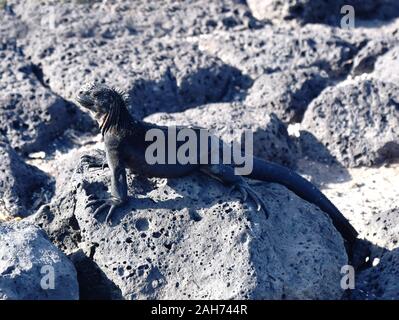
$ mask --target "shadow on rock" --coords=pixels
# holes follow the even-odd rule
[[[185,76],[180,75],[178,79],[169,67],[163,74],[160,80],[155,80],[139,79],[132,84],[132,89],[128,92],[131,99],[131,103],[130,110],[132,114],[141,119],[151,114],[161,112],[179,112],[191,108],[210,103],[221,102],[239,101],[244,100],[245,92],[252,84],[252,80],[248,76],[242,75],[238,69],[228,65],[224,64],[213,68],[200,68],[193,73],[189,73]]]
[[[300,173],[310,177],[312,183],[318,186],[322,186],[329,183],[336,183],[349,181],[351,178],[349,171],[341,164],[335,158],[324,144],[319,141],[312,133],[302,130],[304,131],[300,131],[300,137],[295,139],[298,147],[298,151],[301,155],[301,158],[306,159],[298,165]]]
[[[271,120],[265,129],[259,127],[253,134],[254,156],[292,168],[296,168],[297,164],[297,148],[294,142],[288,134],[286,127],[277,117],[273,112],[270,116]]]
[[[373,246],[373,249],[377,254],[373,257],[378,259],[375,264],[363,270],[358,274],[356,276],[356,281],[354,290],[352,290],[349,296],[350,299],[359,300],[393,300],[397,299],[399,292],[399,247],[390,251],[380,247]],[[375,262],[373,258],[371,263]]]
[[[69,257],[72,261],[76,269],[79,286],[79,294],[80,300],[119,300],[123,298],[118,287],[108,278],[97,264],[92,260],[95,250],[96,244],[93,244],[90,253],[90,257],[88,257],[80,250]]]
[[[399,6],[396,0],[294,0],[287,3],[283,1],[275,0],[266,1],[258,0],[248,0],[247,2],[255,18],[262,19],[294,20],[298,20],[302,23],[325,23],[338,27],[343,19],[344,15],[352,12],[346,6],[351,6],[354,14],[356,15],[356,19],[376,20],[386,21],[399,16]]]
[[[54,157],[57,152],[65,153],[73,149],[82,145],[84,140],[92,135],[99,133],[98,125],[92,117],[87,113],[83,111],[77,106],[71,102],[67,102],[69,111],[69,115],[72,120],[69,128],[48,143],[45,148],[43,146],[38,150],[45,150],[47,157]]]
[[[54,193],[55,189],[54,180],[42,171],[35,167],[25,163],[23,159],[9,146],[6,138],[0,136],[0,145],[0,167],[1,177],[0,190],[1,202],[4,208],[0,208],[12,216],[26,217],[37,209],[40,204],[49,200]]]

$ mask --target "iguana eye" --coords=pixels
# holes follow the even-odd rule
[[[94,91],[93,93],[93,97],[97,98],[98,96],[99,98],[102,92],[100,91]]]

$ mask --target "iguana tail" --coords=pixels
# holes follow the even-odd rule
[[[318,188],[298,174],[288,168],[256,158],[254,158],[252,173],[247,176],[252,179],[277,183],[283,185],[305,200],[314,204],[330,216],[335,227],[341,234],[345,240],[346,240],[352,245],[356,240],[358,233],[354,228],[338,209],[334,205]]]

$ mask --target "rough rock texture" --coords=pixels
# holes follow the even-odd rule
[[[74,116],[74,109],[64,100],[54,93],[41,83],[42,79],[42,74],[40,68],[28,61],[21,50],[15,48],[13,44],[2,44],[0,41],[0,133],[7,136],[12,147],[19,151],[26,153],[45,149],[50,141],[60,134],[72,123]]]
[[[390,48],[393,44],[392,42],[388,42],[384,40],[372,40],[367,42],[365,46],[359,51],[354,60],[352,69],[351,74],[354,76],[360,75],[365,73],[369,73],[374,72],[375,64],[379,56],[384,55]]]
[[[321,299],[339,298],[342,293],[340,286],[340,268],[347,260],[341,237],[333,227],[329,218],[318,209],[297,197],[281,186],[253,183],[253,187],[264,196],[271,214],[270,219],[266,221],[263,215],[255,211],[252,204],[242,204],[236,195],[227,196],[227,188],[203,175],[195,174],[185,178],[167,180],[161,179],[145,180],[128,176],[129,193],[135,197],[114,215],[112,228],[104,223],[102,214],[97,220],[93,218],[91,208],[84,209],[89,194],[94,193],[98,197],[103,197],[109,184],[108,172],[88,171],[83,163],[79,165],[68,189],[54,199],[50,206],[31,218],[39,222],[49,234],[52,240],[67,252],[75,250],[79,242],[65,242],[65,225],[69,219],[74,219],[77,228],[74,232],[81,237],[79,245],[102,271],[101,280],[108,279],[119,289],[123,298],[130,299],[224,298],[229,299],[245,298],[270,299],[292,298]]]
[[[399,76],[397,71],[399,67],[399,46],[396,46],[390,50],[385,54],[379,57],[376,62],[374,71],[372,75],[377,78],[387,82],[391,82],[398,85],[399,81]]]
[[[356,17],[367,18],[389,19],[397,16],[397,12],[399,6],[395,0],[292,0],[288,1],[272,0],[246,0],[254,16],[259,19],[285,20],[296,19],[305,23],[311,23],[326,22],[335,25],[339,25],[342,17],[341,8],[345,5],[350,5],[354,7]]]
[[[175,113],[169,114],[165,113],[155,114],[145,118],[145,121],[155,123],[161,125],[194,125],[209,129],[218,137],[227,143],[234,142],[244,147],[243,139],[246,130],[253,132],[253,155],[288,166],[295,166],[295,146],[288,134],[285,125],[280,121],[276,115],[265,109],[253,109],[242,103],[222,103],[215,104],[205,105],[195,109],[191,109],[181,113]]]
[[[52,299],[79,299],[79,294],[75,268],[65,255],[50,242],[44,232],[37,227],[24,222],[7,222],[0,225],[0,299],[23,300],[21,299],[35,300]],[[48,277],[54,276],[54,289],[48,288],[52,282]]]
[[[238,5],[236,10],[230,6],[224,11],[223,2],[212,5],[211,11],[224,12],[224,23],[213,25],[204,21],[205,8],[192,2],[195,9],[193,13],[188,14],[187,7],[175,2],[168,2],[162,5],[158,2],[111,3],[107,6],[97,3],[77,5],[72,3],[59,5],[41,6],[37,1],[30,1],[28,5],[18,3],[13,9],[30,28],[29,34],[21,40],[22,47],[34,62],[43,69],[43,81],[56,92],[68,99],[72,99],[83,82],[99,79],[120,87],[129,92],[132,98],[132,112],[141,117],[158,111],[176,111],[210,102],[229,100],[235,91],[240,91],[240,87],[247,87],[249,79],[241,76],[239,71],[216,58],[198,50],[197,45],[179,37],[180,33],[186,36],[197,32],[184,30],[184,24],[178,28],[167,19],[178,19],[177,23],[189,16],[201,25],[198,32],[205,32],[208,24],[210,29],[226,29],[238,25],[247,25],[251,19],[246,6]],[[141,8],[143,15],[136,14]],[[82,25],[82,14],[85,18]]]
[[[131,111],[138,117],[161,111],[177,111],[210,102],[221,101],[237,86],[247,86],[246,82],[240,76],[240,72],[216,58],[207,55],[199,51],[194,44],[171,40],[154,41],[148,44],[142,41],[132,50],[130,44],[141,40],[125,39],[107,41],[99,47],[96,38],[90,38],[79,40],[74,38],[66,40],[61,48],[49,57],[36,57],[43,65],[44,73],[48,75],[49,85],[58,92],[62,92],[68,97],[74,96],[82,83],[98,79],[119,87],[127,91],[131,97]],[[73,45],[78,41],[80,47]],[[35,50],[38,54],[43,50]],[[82,57],[81,50],[85,52]]]
[[[332,78],[345,76],[350,70],[352,59],[359,48],[356,40],[353,44],[348,41],[350,34],[343,31],[320,25],[308,25],[300,29],[289,26],[269,26],[256,30],[245,30],[233,33],[222,32],[214,35],[205,35],[199,39],[200,48],[218,57],[224,62],[233,66],[254,78],[266,73],[304,67],[316,67],[327,72]]]
[[[340,5],[340,1],[334,0],[302,0],[284,1],[270,0],[266,1],[260,0],[247,0],[249,7],[256,18],[261,19],[283,20],[296,19],[302,20],[305,22],[323,22],[331,15],[338,16]]]
[[[248,106],[266,109],[268,113],[275,113],[281,119],[286,122],[300,122],[308,105],[328,84],[328,79],[326,73],[316,68],[311,68],[307,69],[289,69],[284,71],[265,74],[257,78],[255,82],[249,91],[245,101]]]
[[[0,210],[11,216],[18,216],[23,217],[35,211],[39,205],[48,202],[52,193],[52,179],[43,172],[35,167],[26,164],[14,150],[8,145],[6,141],[0,141],[0,200]]]
[[[0,4],[0,16],[1,20],[0,31],[0,43],[3,44],[7,43],[16,45],[18,38],[25,37],[28,31],[27,26],[14,15],[12,10],[8,2],[2,1]]]
[[[109,279],[107,277],[98,265],[93,261],[91,256],[95,251],[91,249],[91,254],[87,255],[81,250],[73,253],[70,257],[77,270],[77,274],[79,285],[79,298],[82,300],[102,300],[106,299],[119,300],[123,299],[120,289]]]
[[[382,257],[377,266],[368,269],[360,273],[356,280],[356,288],[352,295],[354,299],[387,300],[397,300],[399,295],[399,249],[397,249],[385,253]]]
[[[368,166],[381,164],[385,161],[390,161],[399,157],[398,131],[399,125],[399,91],[396,85],[376,80],[368,80],[358,79],[343,83],[335,87],[327,88],[311,103],[305,114],[302,124],[303,128],[309,131],[319,139],[342,164],[350,167],[364,165]]]
[[[32,28],[36,26],[53,28],[45,33],[62,32],[64,28],[66,32],[75,33],[80,33],[84,38],[96,34],[101,35],[106,39],[119,37],[126,33],[133,36],[144,37],[148,39],[167,37],[184,37],[210,33],[216,31],[233,31],[238,28],[254,28],[263,26],[251,14],[247,5],[242,0],[223,0],[210,2],[202,0],[187,0],[183,2],[168,0],[161,1],[155,0],[117,1],[113,0],[106,3],[99,1],[85,1],[75,0],[58,4],[50,3],[43,5],[35,1],[9,0],[9,5],[21,20]],[[79,20],[83,15],[87,19],[83,21]]]
[[[375,244],[381,247],[386,249],[391,250],[395,249],[399,247],[399,208],[397,207],[388,210],[382,211],[374,214],[372,219],[369,224],[367,228],[367,233],[365,233],[366,237]]]
[[[297,146],[298,158],[296,171],[309,180],[319,188],[329,190],[331,183],[342,183],[351,180],[351,176],[348,169],[338,162],[336,158],[332,155],[326,146],[322,143],[311,133],[305,130],[299,130],[299,136],[293,139]],[[343,201],[339,198],[332,202],[337,204]],[[340,206],[339,209],[346,214],[348,213]],[[346,215],[352,222],[351,216]]]

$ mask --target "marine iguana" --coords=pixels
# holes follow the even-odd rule
[[[135,118],[130,114],[127,108],[128,102],[124,93],[117,89],[98,83],[92,83],[82,87],[76,97],[76,101],[85,109],[91,111],[98,123],[103,136],[106,154],[107,164],[111,172],[111,197],[107,199],[94,199],[90,197],[86,207],[98,206],[94,213],[94,217],[104,209],[109,208],[105,221],[108,222],[116,208],[126,202],[127,196],[126,168],[139,175],[150,177],[159,177],[172,178],[185,176],[197,171],[202,172],[238,190],[242,194],[244,202],[249,197],[256,203],[258,212],[262,209],[267,214],[267,208],[264,202],[248,184],[243,177],[234,173],[234,165],[218,164],[157,164],[149,165],[145,159],[145,151],[151,142],[145,140],[146,131],[155,128],[163,130],[167,135],[168,127],[160,126],[142,121]],[[247,177],[251,179],[282,184],[305,200],[314,204],[330,216],[335,227],[351,247],[356,241],[358,233],[343,215],[326,196],[311,183],[290,169],[277,164],[265,161],[254,157],[253,170]],[[186,128],[182,126],[176,129]]]

